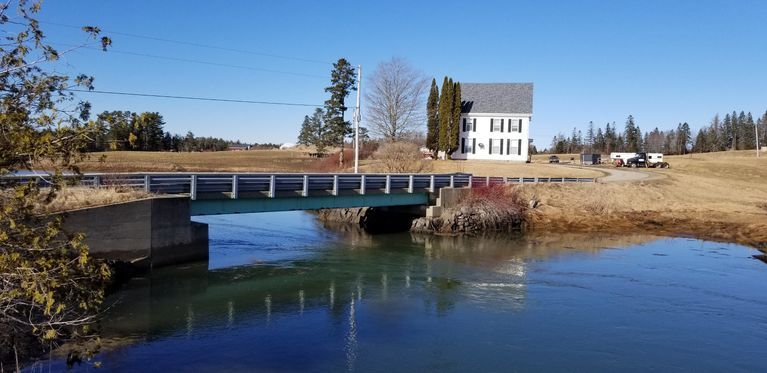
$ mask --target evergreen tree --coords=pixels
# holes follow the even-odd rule
[[[730,149],[733,150],[737,150],[738,148],[739,137],[738,139],[739,132],[739,126],[737,113],[734,110],[730,118],[731,120],[731,137],[732,141]]]
[[[315,139],[314,137],[315,133],[311,127],[310,119],[308,115],[305,115],[297,141],[298,144],[305,145],[310,145],[314,143]]]
[[[605,133],[605,139],[606,143],[605,152],[609,154],[609,153],[617,151],[617,141],[613,122],[613,127],[611,127],[609,121],[606,126]]]
[[[590,121],[588,127],[586,134],[585,143],[591,153],[593,151],[595,140],[595,135],[593,121]]]
[[[324,143],[330,145],[334,145],[339,147],[339,167],[344,168],[344,154],[343,154],[346,137],[352,133],[352,128],[351,123],[344,118],[344,111],[347,109],[345,105],[345,100],[351,91],[356,91],[355,83],[356,79],[354,68],[346,59],[340,58],[337,62],[333,64],[333,69],[331,73],[331,85],[325,88],[325,91],[331,94],[331,97],[325,101],[325,136]]]
[[[625,143],[625,147],[626,151],[631,152],[637,152],[640,150],[639,137],[640,136],[638,132],[632,115],[629,115],[626,122],[624,136]]]
[[[455,82],[453,86],[452,111],[452,115],[448,141],[448,147],[447,152],[451,154],[458,149],[459,145],[460,133],[461,101],[461,88],[459,82]]]
[[[432,79],[431,89],[427,101],[427,128],[426,147],[433,151],[438,149],[439,145],[439,89],[436,82],[436,79]]]
[[[439,106],[439,144],[438,151],[447,151],[449,147],[450,124],[452,116],[452,101],[453,97],[452,86],[452,80],[446,76],[443,81],[442,90],[440,95]]]
[[[597,128],[597,130],[594,142],[593,151],[599,153],[604,153],[606,148],[605,145],[605,137],[603,133],[601,128]]]

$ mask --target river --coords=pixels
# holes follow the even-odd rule
[[[99,326],[103,341],[100,371],[378,371],[382,372],[463,371],[766,371],[767,365],[763,357],[767,341],[767,265],[751,257],[757,251],[738,245],[640,235],[615,236],[558,234],[474,238],[415,236],[405,233],[369,236],[352,228],[325,227],[306,212],[204,217],[197,220],[210,224],[210,262],[161,269],[132,281],[108,300],[115,303]],[[32,365],[31,370],[66,369],[61,358]],[[87,362],[74,370],[92,370]]]

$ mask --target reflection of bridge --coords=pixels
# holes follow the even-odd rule
[[[293,174],[277,173],[273,174],[215,173],[122,173],[118,174],[87,174],[80,177],[79,184],[86,186],[124,186],[142,188],[149,192],[164,194],[188,194],[191,199],[191,215],[200,215],[337,208],[423,205],[429,202],[429,194],[445,187],[461,187],[470,186],[472,175],[463,173],[451,174]]]

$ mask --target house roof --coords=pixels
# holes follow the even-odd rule
[[[461,108],[462,113],[501,113],[532,114],[533,83],[461,83]]]

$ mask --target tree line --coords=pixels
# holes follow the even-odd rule
[[[622,130],[613,122],[606,124],[605,129],[597,128],[590,122],[585,133],[576,127],[568,138],[561,133],[554,137],[548,151],[552,153],[602,153],[607,154],[613,152],[661,152],[665,154],[686,154],[692,151],[701,152],[754,149],[756,145],[756,134],[755,127],[759,128],[759,142],[767,147],[767,112],[755,122],[751,113],[740,112],[728,114],[721,121],[719,114],[715,115],[710,124],[700,129],[697,135],[694,139],[688,122],[679,123],[676,128],[661,130],[657,127],[643,134],[633,117],[629,115]]]
[[[225,150],[232,145],[244,145],[239,140],[231,141],[220,138],[195,136],[190,130],[185,136],[164,131],[165,123],[162,116],[156,112],[148,112],[136,113],[128,111],[105,111],[97,115],[96,120],[92,123],[94,128],[91,139],[87,146],[87,151],[188,151],[220,151]],[[280,147],[276,144],[264,144],[268,147]]]
[[[459,141],[459,133],[461,110],[461,88],[459,82],[453,82],[453,79],[446,76],[443,80],[441,93],[435,79],[432,79],[431,89],[427,101],[427,126],[426,147],[433,151],[444,152],[448,155],[451,154],[458,149]]]

